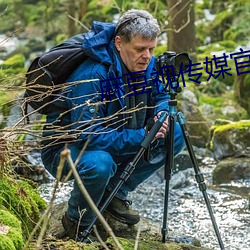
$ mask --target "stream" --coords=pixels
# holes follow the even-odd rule
[[[212,158],[207,157],[202,160],[200,168],[203,174],[207,188],[207,192],[219,230],[223,242],[226,250],[250,250],[250,202],[249,198],[250,186],[250,180],[244,180],[234,181],[228,184],[212,185],[212,171],[216,164]],[[219,244],[216,236],[213,227],[202,193],[197,186],[197,183],[194,176],[194,170],[192,167],[174,173],[170,181],[170,187],[168,209],[168,219],[167,223],[169,232],[173,232],[176,237],[190,237],[198,239],[203,247],[207,247],[216,250],[220,250]],[[164,210],[165,181],[163,177],[163,170],[156,173],[137,188],[136,192],[131,193],[129,197],[133,202],[132,208],[138,210],[141,216],[146,218],[159,227],[159,233],[162,226],[162,221]],[[55,203],[59,203],[68,199],[72,186],[72,181],[61,187],[57,194]],[[40,185],[39,189],[42,196],[46,201],[49,201],[54,182],[51,182]]]

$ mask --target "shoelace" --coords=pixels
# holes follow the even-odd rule
[[[130,208],[128,207],[132,205],[132,201],[130,200],[124,200],[123,203],[126,209]]]

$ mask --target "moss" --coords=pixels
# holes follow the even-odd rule
[[[221,97],[213,97],[206,95],[202,95],[201,97],[200,95],[199,101],[200,103],[204,103],[209,104],[215,107],[221,107],[224,102],[224,99]]]
[[[223,118],[221,119],[216,119],[215,124],[216,125],[225,125],[233,123],[229,120],[227,120]],[[213,127],[216,128],[216,126]]]
[[[8,176],[4,176],[0,180],[0,204],[13,213],[22,223],[22,227],[23,233],[26,239],[30,231],[31,232],[34,227],[35,223],[39,220],[40,216],[40,211],[45,209],[46,205],[45,201],[40,197],[38,193],[31,185],[26,182],[22,180],[15,180]]]
[[[235,142],[236,144],[236,141],[244,143],[248,143],[250,140],[250,133],[246,133],[245,131],[249,130],[250,126],[250,120],[241,120],[243,121],[234,122],[223,125],[215,125],[211,127],[210,132],[210,138],[211,138],[209,147],[212,151],[214,148],[214,144],[215,136],[219,142],[223,144],[225,143],[226,144],[233,149],[234,145]],[[227,135],[232,132],[233,131],[234,131],[236,140],[233,144],[229,141],[230,137],[225,135]]]
[[[16,249],[12,240],[6,235],[0,235],[0,249],[7,250],[16,250]]]
[[[25,66],[25,56],[21,54],[17,54],[13,56],[4,61],[1,65],[0,78],[0,84],[4,86],[5,84],[8,86],[20,86],[25,80],[25,71],[26,73]]]
[[[4,61],[4,64],[3,62],[2,67],[3,71],[4,69],[8,69],[12,67],[19,68],[23,68],[25,63],[25,58],[23,54],[17,54],[13,56]]]
[[[215,126],[214,134],[215,133],[224,132],[228,130],[236,129],[239,130],[243,129],[248,128],[250,127],[250,121],[248,120],[244,121],[241,121],[233,123],[230,123],[225,125],[219,126]]]
[[[16,231],[16,229],[12,228],[11,228],[7,236],[11,239],[16,249],[21,249],[24,244],[24,240],[22,235],[22,231],[20,230],[21,231]]]
[[[12,214],[6,210],[1,209],[0,212],[0,222],[2,225],[10,227],[8,230],[8,233],[5,235],[0,235],[0,249],[7,249],[5,250],[12,249],[21,249],[23,245],[24,242],[22,234],[21,224],[19,220]]]
[[[4,224],[11,227],[18,229],[16,230],[21,230],[21,224],[19,220],[12,214],[6,210],[2,209],[0,211],[0,221]]]
[[[138,249],[141,250],[153,250],[151,249],[158,250],[197,250],[202,249],[204,250],[206,248],[198,247],[197,247],[193,245],[179,243],[171,242],[163,243],[160,241],[150,240],[146,241],[148,240],[140,241],[139,239]],[[133,239],[129,239],[119,238],[118,239],[124,250],[133,250],[134,248],[135,242]],[[110,237],[106,242],[107,242],[113,245],[113,241]]]

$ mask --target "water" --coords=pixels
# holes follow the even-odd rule
[[[207,187],[207,192],[220,233],[226,250],[246,250],[250,249],[250,205],[249,200],[250,184],[250,180],[240,181],[230,183],[216,186],[212,186],[212,181],[211,174],[215,164],[212,159],[206,158],[202,164],[201,170],[204,176]],[[195,237],[201,241],[202,246],[216,250],[220,249],[202,193],[198,188],[194,176],[194,170],[190,168],[174,174],[170,182],[170,188],[168,208],[168,219],[167,223],[170,233],[175,235]],[[130,194],[130,197],[133,201],[133,208],[138,210],[141,216],[147,218],[159,227],[159,232],[162,225],[162,219],[164,211],[164,205],[165,183],[160,174],[156,173],[154,176],[138,187],[137,191]],[[59,188],[55,202],[58,203],[69,198],[70,193],[72,186],[72,181]],[[50,198],[53,187],[53,183],[48,183],[40,186],[41,195],[48,201]]]

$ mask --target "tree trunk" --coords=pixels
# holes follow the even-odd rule
[[[180,3],[175,0],[167,0],[167,3],[169,11],[168,44],[168,49],[177,52],[175,53],[185,52],[189,53],[192,60],[195,60],[196,56],[196,50],[195,27],[195,13],[194,8],[195,0],[181,0]]]
[[[83,0],[79,1],[79,6],[78,17],[80,21],[87,12],[87,8],[88,10],[87,5],[87,0]]]
[[[69,0],[67,4],[68,13],[70,17],[69,16],[68,27],[68,32],[69,36],[72,36],[76,34],[76,21],[74,19],[78,18],[76,16],[76,5],[75,0]]]

